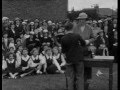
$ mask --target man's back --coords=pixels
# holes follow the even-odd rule
[[[83,51],[82,46],[86,45],[85,44],[85,41],[79,36],[81,35],[70,33],[62,37],[61,42],[62,48],[62,52],[66,54],[67,62],[70,63],[76,63],[80,61],[81,60],[83,60]]]

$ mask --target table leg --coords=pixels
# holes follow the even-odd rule
[[[112,90],[113,82],[113,65],[111,65],[109,69],[109,90]]]

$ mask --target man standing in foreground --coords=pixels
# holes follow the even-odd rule
[[[66,66],[66,71],[67,85],[68,83],[67,89],[70,90],[84,90],[84,64],[82,60],[84,60],[83,51],[83,45],[84,47],[86,43],[85,42],[80,36],[81,35],[73,33],[73,24],[71,23],[67,23],[67,25],[65,27],[66,31],[66,35],[62,37],[61,41],[62,51],[65,54],[66,58],[67,65]]]
[[[92,45],[92,48],[90,44],[94,43],[94,41],[95,41],[97,36],[95,36],[91,27],[92,26],[90,26],[86,24],[86,20],[88,17],[89,16],[85,13],[83,12],[81,13],[80,13],[77,19],[78,21],[78,23],[74,28],[73,32],[78,34],[83,38],[81,39],[85,40],[87,45],[84,47],[84,56],[88,57],[91,53],[90,52],[94,51],[95,47],[94,49]],[[88,89],[89,85],[90,81],[91,83],[92,73],[92,68],[88,67],[85,67],[84,70],[85,75],[84,73],[85,81],[85,86],[86,84],[85,88]]]

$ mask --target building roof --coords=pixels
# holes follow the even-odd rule
[[[109,8],[99,8],[99,14],[103,16],[108,16],[117,15],[117,12]]]

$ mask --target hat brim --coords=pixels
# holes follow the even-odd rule
[[[75,19],[87,19],[87,17],[82,18],[84,17],[78,17]]]

